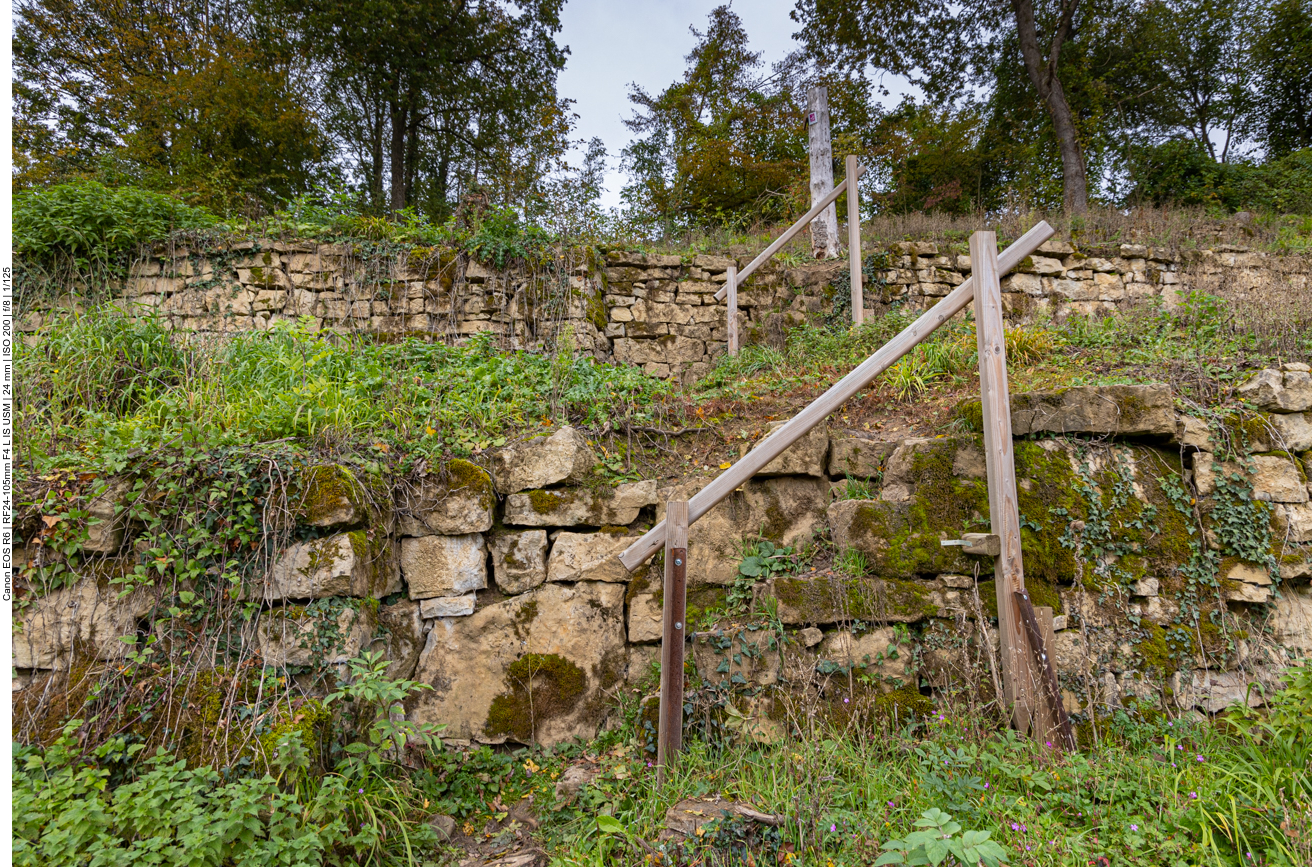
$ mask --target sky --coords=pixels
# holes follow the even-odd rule
[[[634,113],[627,97],[629,83],[635,83],[655,94],[682,76],[686,57],[696,42],[689,26],[705,31],[710,11],[724,0],[567,0],[562,15],[562,30],[557,40],[569,46],[570,54],[558,81],[558,93],[575,101],[574,110],[580,118],[574,136],[585,141],[599,136],[608,149],[608,172],[601,204],[607,208],[618,206],[624,177],[619,170],[619,152],[632,139],[622,120]],[[768,66],[798,47],[791,36],[799,26],[788,17],[795,0],[737,0],[731,6],[743,21],[751,50],[763,52],[762,61]],[[894,94],[884,101],[899,101],[902,88],[887,82]]]

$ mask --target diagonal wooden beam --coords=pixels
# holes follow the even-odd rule
[[[966,280],[870,357],[689,500],[687,522],[691,525],[790,446],[863,389],[954,315],[971,303],[974,292],[973,277]],[[1055,233],[1046,222],[1041,221],[998,256],[998,273],[1006,273],[1015,267]],[[661,521],[620,555],[620,562],[631,572],[665,545],[665,522]]]

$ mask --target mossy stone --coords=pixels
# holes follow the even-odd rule
[[[524,743],[532,743],[537,729],[543,722],[570,714],[577,708],[587,689],[587,676],[579,666],[559,655],[528,653],[516,660],[506,670],[507,691],[495,697],[489,710],[485,731],[490,737],[507,736]]]

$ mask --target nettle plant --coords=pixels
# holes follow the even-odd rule
[[[962,831],[962,826],[948,814],[937,808],[930,808],[913,824],[921,830],[912,832],[903,839],[893,839],[883,844],[884,853],[873,863],[877,866],[895,864],[937,866],[946,863],[968,867],[994,867],[1005,863],[1006,853],[998,843],[990,839],[991,835],[988,831]]]

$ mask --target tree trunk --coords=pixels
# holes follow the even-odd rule
[[[418,174],[420,129],[422,116],[418,102],[418,95],[412,87],[409,97],[409,113],[405,162],[406,166],[404,193],[406,200],[412,204],[415,200],[416,179]]]
[[[390,148],[390,210],[394,215],[406,206],[406,192],[405,188],[406,174],[406,134],[408,130],[407,115],[407,106],[394,102],[390,106],[391,139]]]
[[[1049,55],[1046,62],[1040,50],[1032,0],[1012,0],[1022,57],[1028,74],[1048,112],[1058,141],[1063,167],[1063,205],[1068,212],[1084,212],[1088,206],[1088,188],[1084,162],[1076,131],[1074,117],[1057,74],[1057,64],[1061,47],[1071,28],[1074,10],[1080,0],[1064,0],[1062,18],[1053,37]]]

